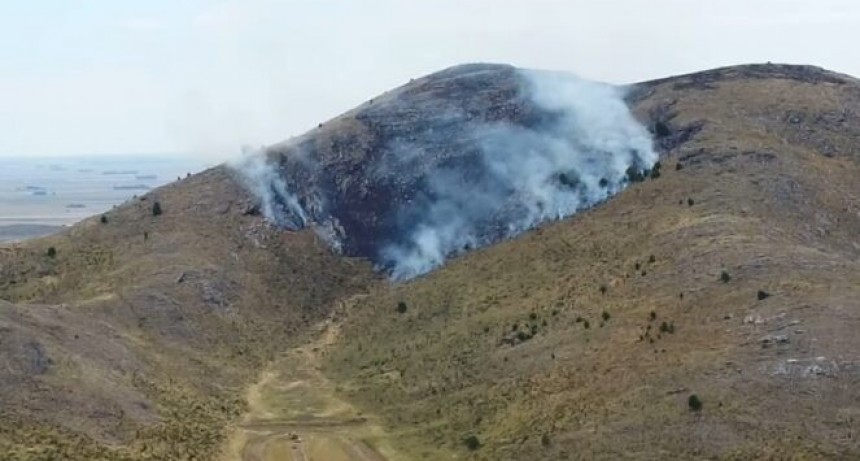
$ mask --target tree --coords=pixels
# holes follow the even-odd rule
[[[57,252],[56,251],[55,247],[52,246],[48,248],[46,254],[49,258],[55,258]]]
[[[106,224],[108,223],[108,219],[106,215],[102,215],[100,219],[100,221],[102,224]]]
[[[688,399],[688,405],[690,410],[696,412],[702,411],[703,404],[699,397],[695,394],[691,394]]]
[[[401,314],[405,313],[406,312],[408,308],[406,303],[402,301],[399,301],[397,305],[397,312]]]
[[[481,447],[481,443],[479,439],[474,435],[470,435],[464,439],[464,443],[470,451],[475,451]]]
[[[731,279],[731,277],[727,271],[724,270],[721,272],[720,279],[723,283],[728,283]]]
[[[162,208],[160,204],[160,202],[156,201],[153,203],[152,212],[153,216],[160,216],[162,213]]]

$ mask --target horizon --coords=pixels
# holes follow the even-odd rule
[[[848,0],[828,0],[812,5],[800,0],[775,0],[706,2],[693,6],[682,0],[659,0],[644,6],[634,0],[615,0],[599,3],[551,1],[491,3],[485,0],[445,1],[427,5],[378,0],[357,4],[343,0],[322,4],[260,0],[193,1],[177,4],[163,0],[109,4],[44,0],[0,6],[0,95],[6,103],[0,110],[0,158],[154,155],[172,152],[224,161],[239,154],[242,145],[269,145],[297,136],[379,94],[434,71],[468,62],[497,62],[528,68],[570,72],[591,80],[626,84],[732,65],[772,62],[814,65],[845,74],[860,75],[860,65],[831,44],[855,42],[860,36],[850,26],[860,22],[860,6]]]

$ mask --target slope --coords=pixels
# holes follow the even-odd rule
[[[276,353],[302,341],[309,326],[326,317],[331,303],[342,295],[362,290],[373,278],[366,264],[334,256],[311,232],[289,233],[278,232],[253,213],[255,203],[222,166],[138,197],[101,217],[94,217],[58,235],[0,249],[0,300],[0,338],[0,459],[209,459],[217,453],[225,425],[245,411],[241,392]],[[157,201],[161,214],[152,213]]]
[[[382,415],[397,447],[417,459],[440,459],[446,451],[472,459],[724,459],[849,458],[860,456],[857,428],[860,415],[860,339],[853,333],[860,325],[860,190],[855,186],[860,174],[860,82],[809,66],[756,65],[728,68],[637,85],[628,98],[639,118],[653,127],[662,155],[660,172],[598,208],[541,228],[520,238],[463,256],[436,272],[408,283],[379,287],[347,312],[340,340],[329,353],[324,370],[339,385],[343,396],[364,410]]]

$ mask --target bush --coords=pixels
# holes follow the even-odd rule
[[[102,215],[100,219],[100,221],[102,224],[106,224],[108,223],[108,219],[106,215]]]
[[[163,212],[161,207],[160,202],[156,201],[153,204],[152,211],[152,215],[155,216],[160,216]]]
[[[399,303],[398,301],[397,307],[396,309],[398,313],[402,314],[406,312],[408,308],[406,303],[402,301],[400,301]]]
[[[541,444],[545,447],[549,447],[552,443],[552,441],[549,435],[550,434],[544,433],[541,438]]]
[[[656,315],[657,316],[655,311],[651,311],[650,314],[650,320],[652,321],[656,319]]]
[[[692,207],[695,203],[693,199],[692,198],[688,198],[687,202],[688,204],[688,206]]]
[[[46,254],[49,258],[55,258],[57,252],[56,251],[55,247],[52,246],[48,248]]]
[[[656,262],[656,258],[655,255],[651,254],[649,258],[649,263],[654,263]]]
[[[690,410],[697,412],[701,411],[703,404],[699,397],[695,394],[691,394],[688,399],[688,405]]]
[[[766,299],[771,296],[768,292],[761,290],[760,289],[757,293],[757,299],[760,301]]]
[[[464,439],[464,443],[467,448],[471,451],[478,450],[481,446],[480,440],[474,435],[470,435]]]
[[[590,327],[590,322],[588,320],[584,320],[583,323],[583,325],[585,329],[589,329]]]
[[[720,277],[720,281],[724,283],[728,283],[731,279],[731,277],[728,273],[727,271],[723,270],[721,273]]]
[[[602,318],[604,322],[608,322],[611,317],[609,313],[607,311],[603,311],[602,314]]]

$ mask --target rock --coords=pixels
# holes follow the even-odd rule
[[[778,335],[768,335],[761,338],[760,342],[764,348],[769,347],[773,345],[786,344],[789,342],[788,336],[783,334]]]

